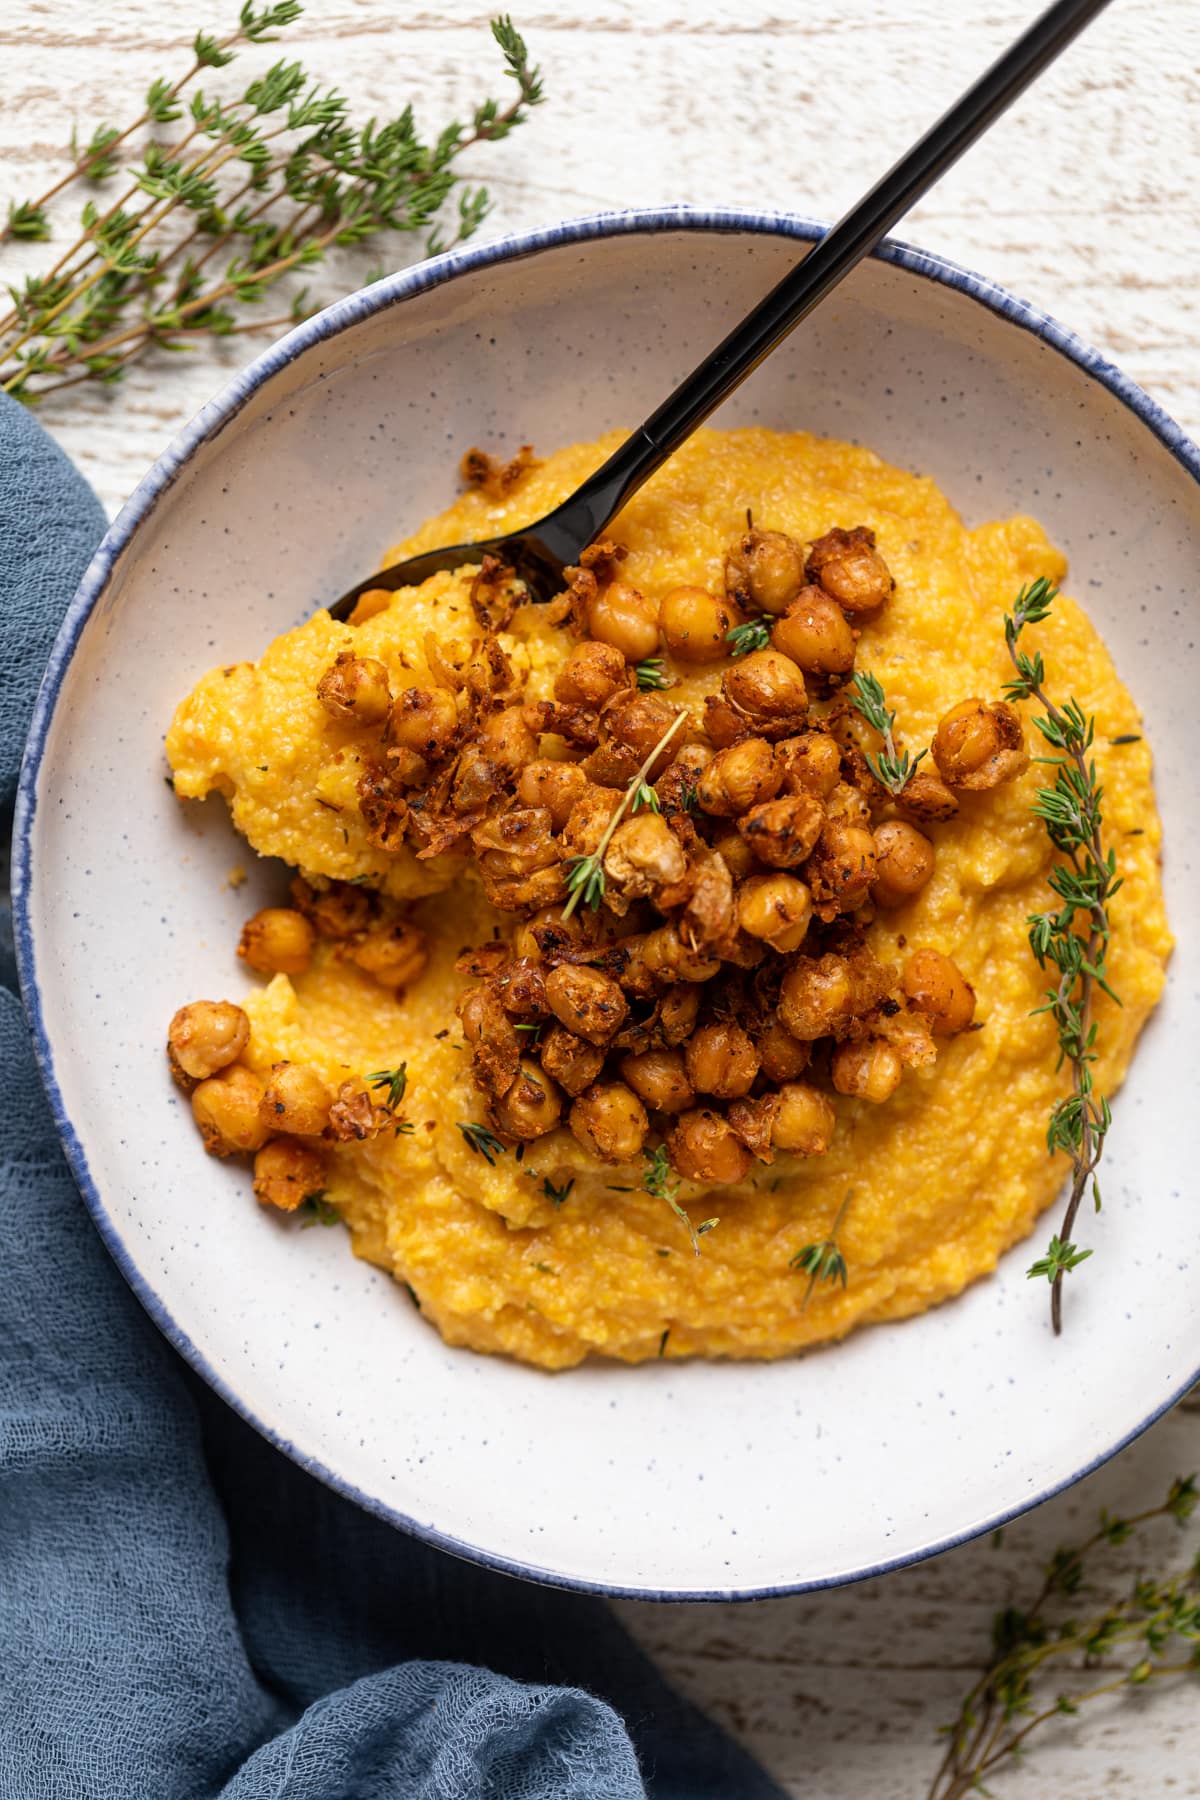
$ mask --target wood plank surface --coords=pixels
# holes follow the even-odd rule
[[[531,0],[513,8],[545,73],[548,103],[505,145],[471,151],[470,173],[490,185],[496,208],[485,230],[496,234],[606,207],[677,201],[790,209],[830,218],[842,209],[1030,18],[1033,6],[1002,0],[596,0]],[[1200,434],[1200,7],[1192,0],[1120,0],[912,216],[901,234],[988,274],[1073,326],[1127,369],[1194,434]],[[837,1592],[737,1607],[620,1606],[622,1615],[668,1673],[748,1744],[794,1795],[810,1800],[913,1800],[924,1793],[938,1753],[935,1736],[985,1653],[992,1610],[1028,1590],[1037,1559],[1086,1531],[1100,1506],[1131,1508],[1157,1498],[1172,1474],[1200,1465],[1200,1406],[1194,1401],[1165,1418],[1104,1470],[1005,1533],[909,1570]],[[195,28],[226,29],[235,0],[172,10],[134,0],[81,9],[62,0],[0,0],[0,202],[37,193],[60,173],[70,124],[122,123],[150,79],[180,69]],[[361,112],[393,113],[410,96],[433,129],[487,91],[503,92],[482,6],[380,0],[312,0],[285,49],[352,93]],[[1200,1796],[1200,1708],[1193,1688],[1128,1696],[1082,1733],[1066,1721],[1021,1768],[995,1781],[997,1796]],[[43,408],[43,419],[114,511],[168,439],[257,346],[257,340],[239,339],[189,355],[139,362],[115,395],[84,387]],[[381,258],[371,249],[345,258],[313,287],[322,300],[357,284]],[[44,262],[43,248],[0,250],[0,274],[10,281]],[[1137,1566],[1132,1548],[1112,1557],[1122,1580]],[[400,239],[390,264],[415,260],[416,243]]]

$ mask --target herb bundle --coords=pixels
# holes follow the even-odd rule
[[[469,124],[450,121],[430,143],[419,132],[410,105],[389,121],[351,125],[349,99],[311,78],[297,61],[279,61],[228,100],[196,85],[205,72],[226,68],[245,47],[268,43],[302,13],[298,0],[277,0],[258,9],[248,0],[233,31],[220,39],[200,31],[193,40],[191,65],[176,79],[156,78],[147,91],[142,112],[124,129],[101,124],[85,145],[71,137],[72,167],[36,199],[10,203],[0,240],[49,241],[51,203],[76,182],[92,190],[81,211],[79,237],[48,270],[8,289],[11,305],[0,313],[0,389],[27,403],[90,379],[112,384],[148,347],[185,350],[203,338],[284,327],[307,315],[306,289],[295,294],[284,316],[259,320],[252,312],[285,276],[315,267],[334,248],[370,243],[386,232],[426,231],[430,254],[472,235],[489,209],[486,189],[463,184],[455,162],[473,144],[505,137],[542,98],[540,77],[509,17],[493,19],[491,29],[517,91],[509,104],[488,97],[474,107]],[[447,235],[434,223],[454,189],[459,189],[456,222]],[[114,182],[119,191],[112,200],[99,192]]]
[[[1084,1589],[1085,1559],[1102,1546],[1118,1546],[1150,1521],[1171,1518],[1182,1528],[1191,1518],[1199,1499],[1195,1475],[1175,1480],[1162,1504],[1125,1519],[1102,1515],[1099,1527],[1079,1548],[1058,1550],[1047,1566],[1041,1588],[1028,1608],[1008,1607],[994,1618],[992,1660],[964,1699],[954,1724],[944,1728],[949,1744],[928,1792],[928,1800],[961,1800],[971,1793],[987,1793],[984,1780],[998,1765],[1023,1753],[1031,1733],[1051,1720],[1076,1714],[1089,1701],[1175,1675],[1200,1676],[1200,1556],[1183,1575],[1136,1579],[1128,1596],[1087,1617],[1078,1617],[1074,1603]]]
[[[1040,788],[1033,806],[1061,860],[1051,870],[1048,883],[1060,903],[1056,910],[1033,914],[1028,921],[1030,946],[1040,967],[1058,973],[1037,1013],[1050,1013],[1058,1032],[1060,1068],[1065,1062],[1071,1069],[1071,1092],[1052,1107],[1047,1132],[1048,1151],[1066,1153],[1072,1161],[1072,1180],[1060,1231],[1052,1236],[1046,1256],[1033,1263],[1029,1277],[1045,1276],[1051,1284],[1053,1331],[1062,1331],[1062,1278],[1091,1254],[1070,1241],[1079,1209],[1090,1185],[1095,1210],[1100,1211],[1101,1197],[1096,1171],[1112,1119],[1108,1101],[1094,1090],[1093,1072],[1097,1028],[1091,1012],[1097,987],[1120,1004],[1107,978],[1106,957],[1111,931],[1108,904],[1120,887],[1114,852],[1103,845],[1102,790],[1090,752],[1095,736],[1094,721],[1072,696],[1059,708],[1046,695],[1043,657],[1018,648],[1023,630],[1048,618],[1057,590],[1043,577],[1020,591],[1012,615],[1005,615],[1005,641],[1017,675],[1003,690],[1009,700],[1035,699],[1044,710],[1032,721],[1053,754],[1036,759],[1055,773],[1052,785]]]

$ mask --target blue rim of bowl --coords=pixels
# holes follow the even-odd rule
[[[726,1589],[662,1589],[577,1577],[482,1549],[418,1521],[363,1492],[258,1418],[231,1389],[168,1312],[126,1246],[91,1176],[83,1145],[65,1109],[42,1011],[30,914],[30,860],[37,782],[59,691],[78,642],[122,552],[197,449],[237,414],[267,380],[317,344],[409,297],[493,264],[599,238],[676,231],[748,232],[814,242],[827,226],[799,215],[682,206],[595,214],[443,254],[393,275],[326,308],[282,338],[235,376],[168,446],[123,507],[95,554],[64,617],[39,691],[19,778],[12,851],[13,916],[21,989],[42,1079],[71,1170],[105,1244],[129,1286],[165,1337],[217,1394],[276,1448],[335,1491],[428,1545],[499,1572],[567,1590],[651,1601],[717,1601],[766,1599],[842,1586],[920,1562],[1003,1525],[1083,1479],[1136,1439],[1200,1380],[1198,1367],[1150,1415],[1083,1466],[1020,1503],[903,1554],[838,1574],[763,1586]],[[887,239],[874,257],[961,293],[1056,349],[1121,401],[1200,484],[1200,450],[1177,423],[1129,377],[1069,329],[985,277],[902,241]]]

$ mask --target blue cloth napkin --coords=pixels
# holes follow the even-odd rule
[[[430,1550],[352,1507],[274,1451],[196,1380],[150,1325],[101,1247],[62,1158],[35,1070],[13,979],[10,946],[0,961],[0,1231],[5,1248],[0,1313],[0,1800],[555,1800],[785,1800],[758,1767],[658,1676],[602,1603],[493,1575]],[[34,694],[62,612],[105,525],[100,506],[71,465],[25,412],[0,394],[0,807],[7,822]]]

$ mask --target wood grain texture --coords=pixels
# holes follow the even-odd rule
[[[968,8],[937,0],[643,0],[532,0],[514,9],[546,74],[549,103],[503,147],[472,151],[470,173],[489,184],[496,204],[488,232],[508,231],[604,207],[682,200],[786,208],[832,217],[874,178],[1031,16],[1032,5],[993,0]],[[1200,8],[1191,0],[1120,0],[906,222],[902,234],[990,275],[1070,324],[1124,366],[1190,430],[1200,435],[1200,324],[1195,197],[1200,190]],[[910,1800],[924,1793],[937,1754],[935,1736],[986,1651],[991,1611],[1028,1588],[1033,1562],[1085,1530],[1099,1508],[1144,1504],[1200,1459],[1200,1405],[1170,1414],[1105,1470],[1008,1531],[1003,1548],[971,1544],[922,1566],[838,1592],[738,1607],[620,1607],[632,1630],[683,1688],[737,1732],[795,1795],[811,1800]],[[148,80],[179,68],[194,28],[225,29],[237,6],[205,0],[175,15],[148,0],[111,0],[87,10],[60,0],[0,0],[0,202],[38,192],[60,173],[69,122],[123,121]],[[379,114],[396,110],[410,94],[433,127],[498,83],[483,6],[312,0],[286,48]],[[1058,1728],[1024,1769],[995,1781],[997,1796],[1200,1796],[1200,1712],[1192,1689],[1130,1696],[1083,1733]],[[81,389],[41,415],[115,511],[167,439],[258,345],[244,338],[188,356],[144,360],[115,395]],[[366,250],[313,284],[322,300],[357,284],[380,257]],[[39,265],[42,250],[0,251],[0,274],[10,280]],[[398,239],[394,262],[414,260],[416,244]],[[1122,1578],[1136,1566],[1130,1550],[1113,1556]]]

